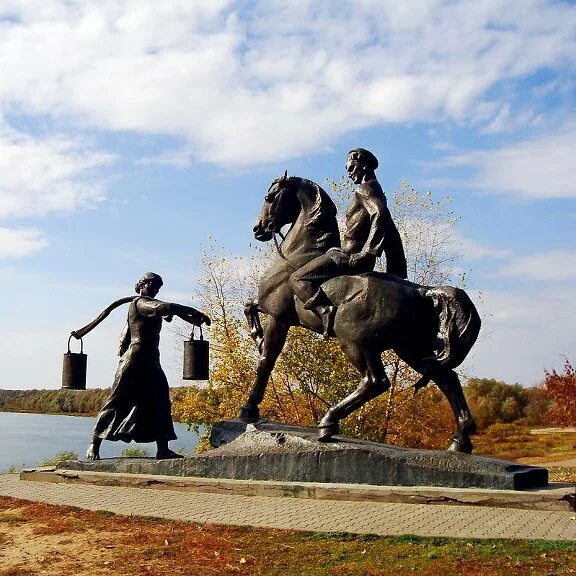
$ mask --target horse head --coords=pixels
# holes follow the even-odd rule
[[[300,211],[300,205],[297,194],[299,177],[288,177],[286,172],[283,176],[274,180],[270,186],[265,196],[264,203],[260,213],[256,224],[253,228],[255,238],[260,241],[268,241],[286,225],[295,221]]]

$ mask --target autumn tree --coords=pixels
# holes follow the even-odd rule
[[[524,409],[524,417],[529,425],[539,425],[544,424],[547,420],[547,415],[548,411],[551,407],[552,403],[549,392],[544,384],[541,385],[530,387],[526,389],[526,393],[528,400],[528,402]]]
[[[552,423],[567,426],[576,426],[576,370],[567,358],[564,365],[564,371],[560,373],[555,370],[545,372],[545,377],[544,384],[554,404],[547,413],[548,420]]]
[[[185,398],[174,403],[173,411],[176,418],[197,425],[234,417],[246,399],[254,377],[257,353],[242,312],[244,303],[256,295],[259,276],[275,256],[274,247],[257,248],[250,258],[232,257],[213,247],[208,249],[202,262],[199,294],[202,309],[211,315],[213,322],[210,332],[213,359],[209,384],[205,387],[191,388]],[[358,385],[359,375],[346,358],[335,339],[326,341],[312,332],[299,328],[291,328],[285,347],[276,364],[260,411],[264,417],[306,426],[314,426],[329,407],[343,398]],[[444,447],[453,431],[454,423],[447,403],[435,387],[429,386],[414,396],[411,386],[419,377],[392,352],[384,352],[383,359],[391,384],[390,390],[351,415],[342,422],[342,433],[378,441],[422,447]],[[401,189],[392,195],[390,208],[402,236],[409,265],[409,279],[421,284],[442,284],[451,280],[453,267],[459,256],[453,249],[452,232],[456,222],[450,209],[450,199],[435,200],[431,193],[421,194],[404,182]],[[349,185],[343,181],[329,186],[341,214],[350,194]]]
[[[478,378],[470,378],[466,384],[465,389],[465,395],[471,410],[475,417],[478,428],[482,429],[497,423],[510,423],[523,417],[528,401],[524,388],[518,384],[511,385],[494,379]]]
[[[495,424],[503,424],[523,420],[526,424],[533,425],[543,424],[545,415],[551,404],[549,392],[542,386],[525,388],[518,384],[509,384],[495,379],[479,378],[470,378],[464,388],[465,395],[479,429],[484,429]]]

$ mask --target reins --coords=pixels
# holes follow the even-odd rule
[[[281,249],[280,245],[277,239],[278,234],[282,239],[283,242],[285,238],[285,236],[279,231],[273,233],[273,237],[276,248],[279,255],[283,260],[285,260],[292,269],[295,270],[297,269],[283,253]]]

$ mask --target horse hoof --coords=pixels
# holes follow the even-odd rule
[[[454,438],[449,446],[448,445],[447,451],[467,454],[471,454],[473,447],[472,442],[468,439],[465,440],[461,439]]]
[[[238,414],[238,419],[245,423],[255,423],[260,420],[260,416],[259,409],[257,408],[246,407],[242,407]]]
[[[330,423],[332,424],[318,425],[318,442],[329,442],[333,437],[339,433],[339,423]]]
[[[93,461],[102,459],[100,457],[99,451],[91,444],[87,450],[86,454],[86,458]]]

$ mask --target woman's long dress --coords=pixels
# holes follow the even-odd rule
[[[142,295],[131,302],[128,313],[129,346],[120,359],[110,394],[97,416],[94,435],[100,438],[113,441],[138,442],[169,441],[177,438],[172,421],[168,382],[160,365],[159,338],[162,322],[161,310],[165,311],[166,303]]]

